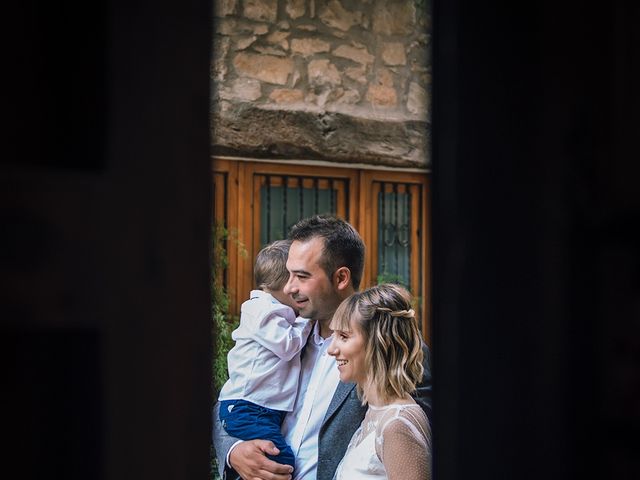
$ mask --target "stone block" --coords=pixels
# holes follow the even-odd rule
[[[214,31],[216,34],[228,36],[235,34],[237,29],[237,21],[234,19],[225,18],[223,19],[217,19],[214,23]]]
[[[347,68],[345,71],[345,75],[349,78],[363,85],[367,83],[366,72],[366,66],[362,65],[355,67]]]
[[[248,19],[256,21],[261,21],[273,23],[277,20],[277,8],[278,4],[277,0],[243,0],[243,16]]]
[[[278,30],[270,34],[266,37],[266,41],[271,44],[279,45],[286,50],[289,48],[289,44],[287,40],[291,33],[286,31]]]
[[[259,35],[263,35],[267,33],[268,33],[269,29],[268,25],[264,24],[258,24],[253,26],[252,30],[254,34]]]
[[[296,19],[303,16],[306,12],[305,0],[287,0],[285,9],[287,13],[291,19]]]
[[[312,86],[331,85],[339,85],[342,83],[340,74],[335,66],[326,59],[318,59],[309,62],[308,69],[308,78],[309,82]]]
[[[238,0],[216,0],[214,6],[214,11],[216,16],[222,17],[231,15],[235,15],[237,12],[237,6]]]
[[[371,104],[375,106],[390,107],[395,107],[397,104],[397,95],[395,89],[393,88],[382,85],[370,85],[366,94],[366,98]]]
[[[350,11],[345,9],[342,5],[339,0],[329,0],[325,7],[319,12],[318,17],[326,26],[344,31],[348,31],[353,25],[359,25],[362,21],[362,13],[357,11]]]
[[[422,121],[396,116],[391,112],[377,113],[370,107],[361,108],[353,105],[329,103],[325,108],[317,106],[312,103],[269,106],[235,102],[226,104],[218,102],[221,107],[212,128],[212,153],[243,157],[297,159],[301,158],[380,165],[415,167],[427,167],[429,160],[429,125]]]
[[[232,91],[234,98],[246,101],[254,101],[260,98],[262,95],[260,82],[253,79],[242,78],[234,80],[232,87]]]
[[[320,39],[316,38],[297,38],[291,40],[291,49],[293,53],[299,54],[305,57],[318,53],[329,52],[330,48],[329,43]]]
[[[301,90],[293,89],[282,89],[274,89],[269,96],[270,100],[278,104],[287,104],[303,102],[304,98],[304,94]]]
[[[285,85],[289,77],[294,71],[294,61],[290,58],[283,58],[267,55],[261,55],[242,52],[235,56],[233,63],[238,75],[253,78],[265,82],[280,85]]]
[[[403,43],[399,42],[387,42],[383,44],[381,56],[384,63],[390,66],[406,65],[406,56],[405,47]]]
[[[257,37],[254,35],[247,37],[241,37],[235,41],[235,49],[236,51],[240,50],[244,50],[250,46],[256,41]]]
[[[256,24],[243,20],[239,20],[232,18],[223,18],[221,19],[216,19],[214,23],[215,33],[228,36],[248,34],[253,34],[260,35],[268,32],[268,27],[264,24]]]
[[[409,36],[415,32],[416,24],[416,10],[414,2],[409,1],[399,2],[390,2],[386,0],[378,0],[374,8],[372,17],[372,29],[374,33],[385,35],[400,35]]]
[[[355,47],[348,45],[341,45],[332,52],[334,56],[348,59],[361,64],[371,64],[374,60],[374,56],[367,51],[366,47],[360,48]]]

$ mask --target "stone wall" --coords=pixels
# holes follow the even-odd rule
[[[380,165],[429,167],[429,106],[431,78],[430,43],[430,18],[425,0],[214,0],[214,41],[211,68],[212,90],[212,152],[221,155],[286,159],[318,159],[342,162],[361,162]]]

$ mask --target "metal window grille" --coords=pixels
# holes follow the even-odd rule
[[[348,199],[348,180],[328,177],[283,175],[267,174],[269,175],[257,175],[257,179],[260,183],[260,244],[263,246],[275,240],[285,238],[290,228],[300,219],[317,214],[328,214],[337,215],[339,211],[338,204],[339,198]],[[348,218],[348,204],[345,199],[344,204],[345,217]]]
[[[380,188],[378,196],[378,283],[389,282],[401,284],[411,290],[411,256],[413,247],[411,239],[412,210],[411,212],[412,198],[411,185],[387,182],[380,182]]]

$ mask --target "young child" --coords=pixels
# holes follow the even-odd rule
[[[286,265],[290,241],[281,239],[266,246],[258,253],[254,268],[255,281],[259,289],[251,291],[250,299],[242,304],[240,325],[232,334],[235,345],[228,354],[228,365],[230,377],[221,390],[219,397],[220,405],[220,421],[228,434],[243,440],[263,439],[271,440],[281,452],[276,456],[269,456],[275,461],[295,467],[295,459],[280,430],[285,414],[293,409],[300,370],[300,354],[312,327],[311,321],[297,317],[292,299],[282,291],[289,277]]]

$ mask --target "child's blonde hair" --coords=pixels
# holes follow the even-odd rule
[[[262,290],[277,291],[282,289],[288,280],[289,276],[289,272],[286,268],[286,263],[291,242],[290,240],[276,240],[270,244],[266,245],[257,255],[254,267],[254,277],[257,287]]]

